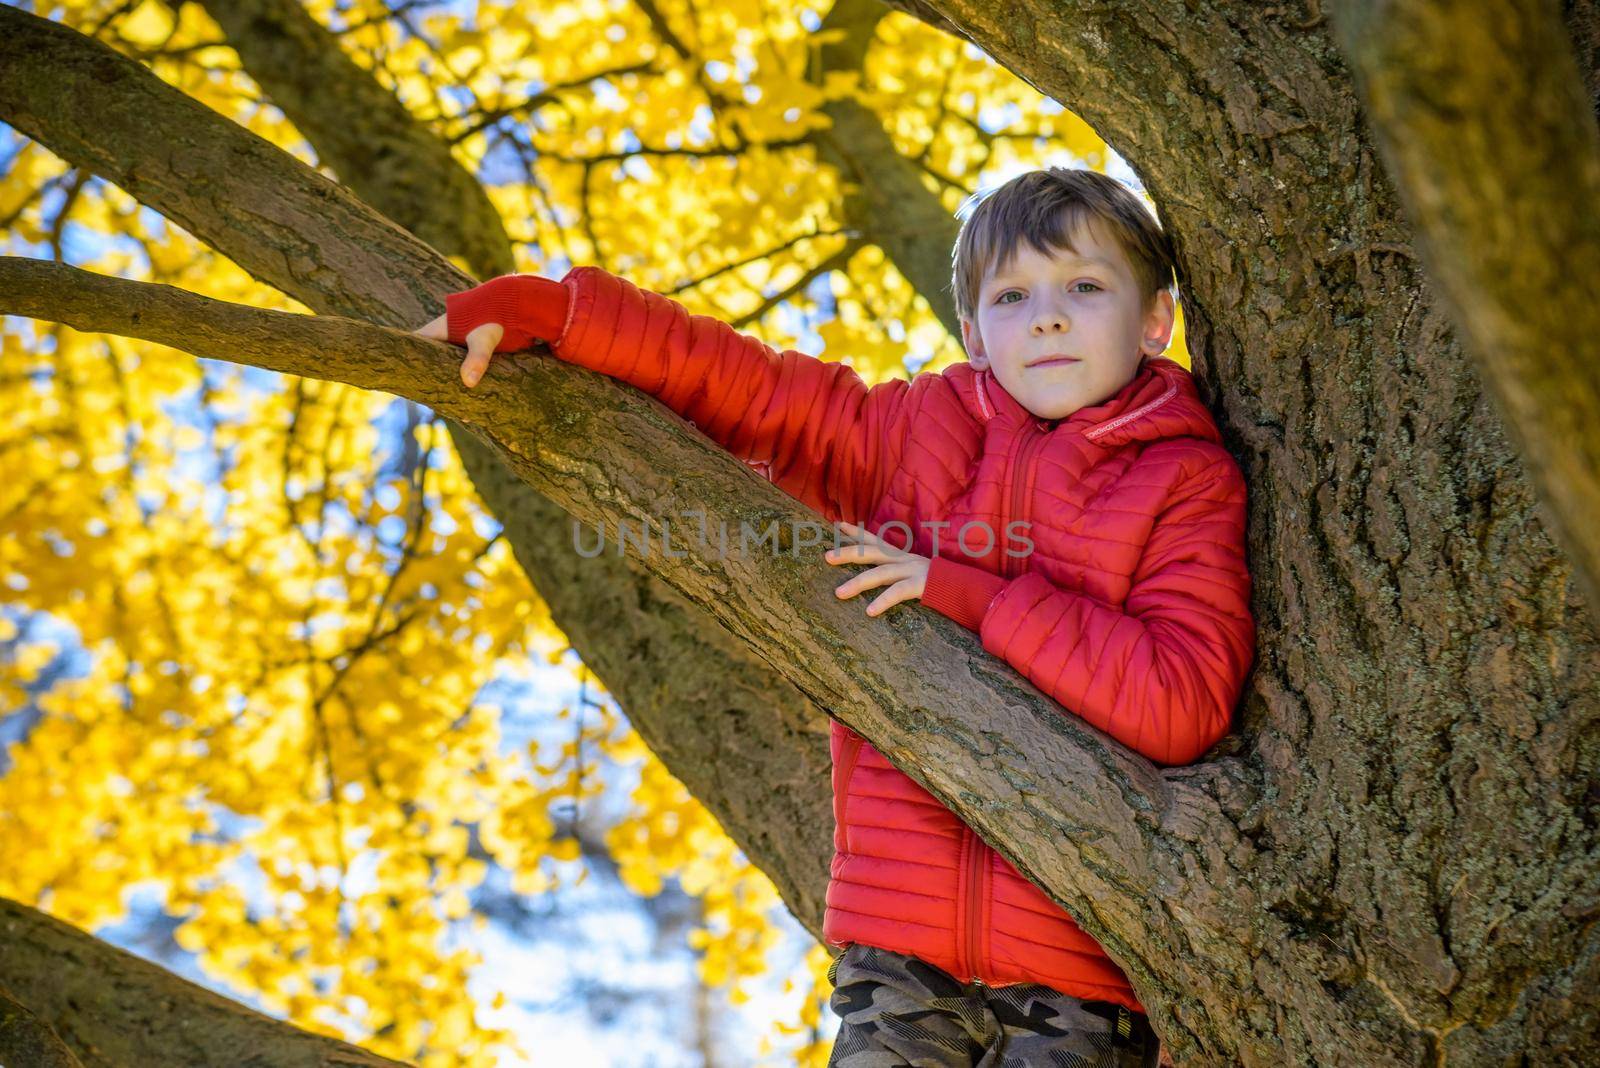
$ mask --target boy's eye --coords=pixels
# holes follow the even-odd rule
[[[994,301],[998,304],[1009,303],[1004,299],[1008,296],[1013,295],[1022,296],[1021,291],[1011,290],[1002,292]],[[1090,291],[1099,291],[1102,289],[1097,284],[1085,281],[1077,283],[1072,287],[1073,291],[1077,291],[1079,286],[1087,286]]]

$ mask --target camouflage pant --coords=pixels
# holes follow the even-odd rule
[[[1109,1002],[1086,1002],[1037,983],[997,987],[957,981],[952,975],[917,958],[871,946],[851,943],[829,969],[834,988],[829,1005],[842,1022],[829,1063],[830,1068],[888,1068],[907,1064],[920,1068],[1032,1068],[1039,1065],[1066,1068],[1155,1068],[1159,1044],[1144,1015],[1131,1013]]]

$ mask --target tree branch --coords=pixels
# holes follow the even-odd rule
[[[0,1065],[26,1065],[35,1068],[82,1068],[82,1063],[66,1046],[52,1028],[38,1019],[37,1015],[11,997],[0,981]]]
[[[0,993],[0,1062],[12,1068],[141,1068],[179,1064],[228,1065],[247,1064],[261,1068],[406,1068],[402,1063],[372,1054],[349,1043],[298,1029],[206,989],[33,908],[0,897],[0,986],[58,1041],[41,1056],[20,1054],[18,1046],[7,1047],[7,1017],[15,1013]]]
[[[245,68],[270,95],[271,100],[314,145],[320,162],[334,168],[344,186],[397,222],[449,213],[454,239],[449,248],[477,268],[495,275],[515,271],[509,238],[481,182],[456,163],[446,144],[414,119],[397,97],[346,55],[337,38],[295,0],[207,0],[202,5],[223,30]]]
[[[842,210],[850,227],[882,248],[897,270],[922,295],[952,338],[961,336],[951,285],[951,253],[961,224],[923,184],[919,164],[898,151],[880,116],[853,97],[827,101],[821,110],[831,118],[832,126],[808,134],[822,160],[839,169],[849,191]],[[844,30],[844,38],[812,48],[807,79],[820,86],[830,72],[861,71],[876,28],[890,10],[878,0],[838,0],[817,28],[819,33]]]
[[[378,322],[419,324],[443,309],[438,295],[469,286],[472,280],[418,239],[364,205],[355,194],[167,84],[131,60],[65,26],[6,5],[0,7],[0,117],[65,160],[108,179],[231,258],[260,279],[318,310],[338,310]]]

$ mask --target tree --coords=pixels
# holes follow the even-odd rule
[[[1505,409],[1535,468],[1574,480],[1550,509],[1573,549],[1570,563],[1546,532],[1531,481],[1470,361],[1454,338],[1448,307],[1432,295],[1357,101],[1364,91],[1424,234],[1450,216],[1427,188],[1459,189],[1456,162],[1503,175],[1519,157],[1494,140],[1498,153],[1410,152],[1407,141],[1503,129],[1524,150],[1562,145],[1579,180],[1558,191],[1578,201],[1567,228],[1525,229],[1525,266],[1554,262],[1553,234],[1592,255],[1593,111],[1542,107],[1540,124],[1506,128],[1503,99],[1431,126],[1429,85],[1418,54],[1379,46],[1414,41],[1387,11],[1353,7],[1339,27],[1280,8],[1058,3],[1003,12],[944,2],[912,12],[963,31],[1007,66],[1083,115],[1136,165],[1178,243],[1196,367],[1252,487],[1252,564],[1258,578],[1259,664],[1234,737],[1198,767],[1160,772],[1059,713],[1021,680],[983,663],[968,636],[919,609],[874,628],[824,597],[830,576],[785,559],[649,561],[661,580],[714,617],[798,691],[862,732],[1077,916],[1127,970],[1179,1060],[1200,1063],[1478,1063],[1512,1058],[1574,1064],[1595,1035],[1595,651],[1579,506],[1594,464],[1539,468],[1553,432],[1594,406],[1592,363],[1540,399],[1545,430],[1516,402]],[[475,427],[519,476],[579,519],[669,513],[688,503],[717,519],[795,516],[794,506],[659,409],[603,380],[537,358],[505,365],[482,398],[451,395],[447,359],[395,334],[332,319],[307,322],[29,264],[5,266],[8,311],[151,340],[403,393]],[[1535,70],[1574,102],[1571,42],[1592,36],[1592,8],[1569,3],[1566,36],[1516,6],[1530,33],[1492,38],[1493,70]],[[0,107],[34,137],[72,109],[61,93],[42,93],[47,61],[11,53],[0,77]],[[1525,361],[1534,342],[1505,328],[1514,293],[1477,292],[1474,272],[1447,264],[1439,271],[1452,307],[1480,301],[1502,313],[1479,320],[1469,339],[1502,338]],[[1563,217],[1559,197],[1528,204],[1510,194],[1480,214],[1452,200],[1461,220]],[[673,469],[693,470],[695,495],[641,478],[636,449]],[[351,295],[350,310],[378,324],[427,300],[396,293],[389,309]],[[367,262],[422,262],[423,251],[377,234]],[[277,258],[261,269],[287,291],[333,302]],[[1485,230],[1432,236],[1429,257],[1483,246]],[[581,451],[582,431],[627,426],[629,446]],[[323,185],[339,233],[353,233],[358,204]],[[1533,294],[1570,314],[1579,308],[1548,286]],[[1338,48],[1357,64],[1359,91]]]

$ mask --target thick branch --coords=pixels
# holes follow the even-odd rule
[[[157,78],[133,61],[59,23],[0,4],[0,117],[68,162],[106,178],[267,282],[311,307],[397,325],[423,322],[442,309],[440,295],[472,284],[469,278],[421,241],[372,210],[348,190]]]
[[[223,30],[245,69],[315,148],[319,163],[329,166],[356,196],[445,253],[460,255],[483,278],[515,271],[510,239],[482,184],[456,161],[446,143],[414,118],[394,94],[349,58],[335,37],[296,0],[205,0],[203,6]]]
[[[335,1039],[303,1031],[228,999],[30,907],[0,897],[0,1063],[12,1068],[131,1068],[180,1065],[249,1065],[261,1068],[404,1068],[401,1064]],[[53,1052],[46,1043],[38,1054],[21,1054],[23,1047],[6,1045],[14,1016],[3,991],[59,1040]]]
[[[51,1027],[38,1018],[36,1014],[10,996],[0,978],[0,1065],[27,1065],[33,1068],[82,1068],[82,1062],[70,1051]]]
[[[1454,3],[1420,0],[1403,4],[1362,0],[1340,6],[1335,20],[1371,125],[1446,307],[1499,402],[1593,608],[1600,608],[1600,355],[1600,309],[1593,286],[1600,269],[1600,134],[1567,31],[1553,4],[1523,0]]]
[[[853,96],[826,102],[822,109],[833,125],[810,134],[821,159],[840,170],[849,191],[842,208],[849,225],[879,247],[928,304],[952,337],[961,337],[951,285],[951,252],[961,224],[923,184],[919,164],[898,151],[881,117]],[[844,31],[845,37],[813,47],[808,78],[820,85],[829,72],[861,71],[877,25],[890,11],[880,0],[838,0],[819,26],[818,33]]]

